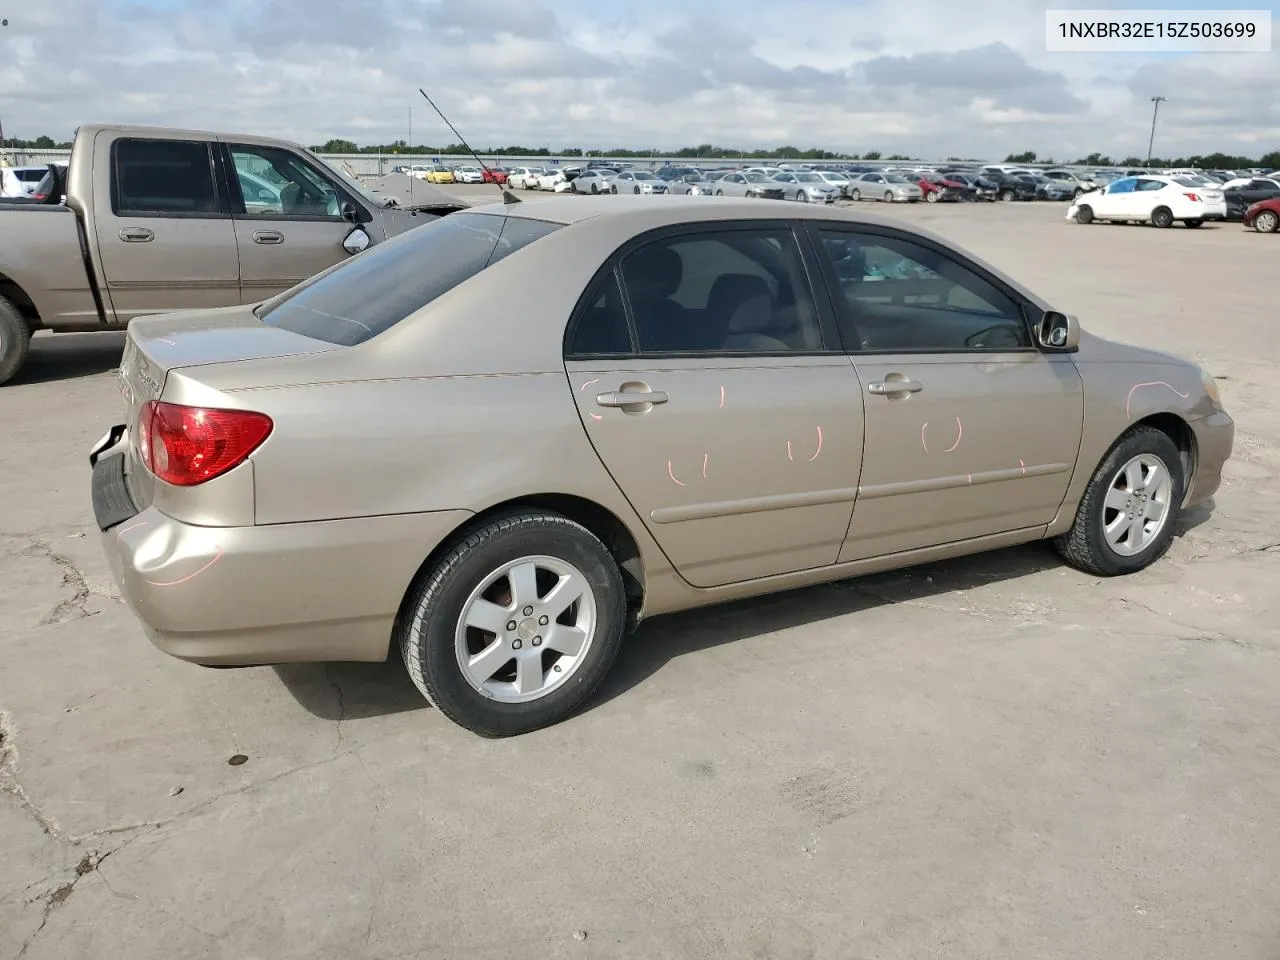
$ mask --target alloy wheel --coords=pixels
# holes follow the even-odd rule
[[[1139,554],[1158,538],[1169,516],[1174,484],[1169,469],[1160,458],[1152,454],[1141,454],[1131,459],[1118,470],[1108,488],[1102,513],[1103,534],[1108,545],[1118,555],[1127,557]]]

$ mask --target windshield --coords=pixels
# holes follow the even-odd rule
[[[413,229],[357,255],[295,287],[259,308],[258,317],[264,322],[301,335],[341,345],[356,345],[380,334],[430,302],[510,254],[559,229],[561,225],[526,218],[460,212]]]
[[[910,181],[898,174],[885,174],[884,177],[887,182],[892,183],[907,183]]]
[[[633,174],[635,180],[654,180],[659,179],[651,173],[640,171],[638,171]]]
[[[373,192],[339,165],[326,161],[312,154],[315,159],[320,161],[326,168],[334,172],[342,181],[347,188],[355,192],[362,198],[375,207],[380,207],[386,205],[387,198]]]
[[[762,183],[769,182],[770,178],[760,173],[748,173],[744,175],[748,182],[757,183]]]
[[[1204,177],[1189,175],[1173,178],[1174,182],[1182,186],[1190,187],[1201,186],[1219,186],[1216,182]]]
[[[824,182],[822,177],[811,173],[799,173],[795,175],[797,180],[800,182],[808,183],[817,182],[819,183]]]

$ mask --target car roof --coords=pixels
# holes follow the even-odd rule
[[[800,213],[793,204],[772,204],[762,200],[684,195],[664,198],[658,203],[651,197],[626,195],[560,196],[522,200],[517,204],[498,202],[470,207],[467,212],[522,217],[567,225],[604,217],[642,221],[652,226],[678,225],[682,223],[718,220],[796,220]],[[894,227],[902,227],[902,221],[844,207],[804,206],[802,218]]]

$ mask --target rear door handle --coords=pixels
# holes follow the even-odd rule
[[[267,245],[280,244],[284,242],[285,238],[281,232],[272,230],[255,230],[252,234],[252,239],[255,243]]]
[[[121,240],[128,242],[150,242],[154,237],[154,233],[151,229],[143,227],[127,227],[120,229],[118,235]]]
[[[868,385],[868,391],[873,394],[880,395],[890,395],[920,392],[923,388],[923,383],[907,379],[873,382]]]
[[[627,407],[666,403],[669,398],[665,392],[659,391],[616,391],[598,394],[595,400],[599,406],[623,408]]]

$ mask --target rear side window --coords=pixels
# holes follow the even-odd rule
[[[112,211],[119,216],[142,215],[217,215],[220,209],[214,182],[211,143],[141,139],[120,139],[114,145],[114,174],[112,186]]]
[[[15,170],[15,174],[18,180],[27,183],[37,183],[41,181],[47,172],[47,168],[42,167],[40,168],[20,168]]]
[[[562,225],[524,218],[460,212],[420,227],[383,243],[298,286],[264,307],[258,316],[265,322],[308,337],[342,345],[355,345],[372,338],[501,259],[558,229]]]

